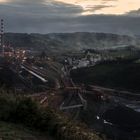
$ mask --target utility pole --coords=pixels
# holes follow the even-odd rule
[[[0,44],[1,50],[2,52],[1,51],[3,58],[4,56],[4,20],[2,18],[0,21]]]

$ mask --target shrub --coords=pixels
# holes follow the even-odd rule
[[[31,98],[25,98],[25,96],[22,100],[21,97],[17,102],[16,110],[15,115],[15,120],[25,124],[29,126],[33,126],[36,120],[37,120],[38,112],[38,108],[37,104],[30,99]]]
[[[0,120],[4,121],[11,120],[11,115],[12,117],[13,112],[15,112],[16,108],[16,103],[13,99],[9,98],[7,94],[3,95],[0,95]]]
[[[21,123],[32,128],[35,128],[46,133],[48,133],[48,132],[53,136],[55,136],[57,140],[101,140],[101,138],[97,135],[92,133],[85,129],[81,127],[78,127],[75,123],[70,121],[65,117],[57,113],[51,109],[49,108],[43,108],[39,107],[36,102],[32,101],[30,98],[22,97],[9,98],[5,97],[0,97],[0,120],[11,121],[18,123]]]

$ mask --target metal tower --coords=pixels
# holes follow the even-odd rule
[[[0,46],[2,53],[1,51],[3,57],[4,55],[4,20],[2,18],[0,21]]]

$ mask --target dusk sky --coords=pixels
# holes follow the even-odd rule
[[[63,32],[105,32],[121,34],[127,34],[131,35],[140,34],[140,0],[0,0],[0,18],[4,18],[6,26],[6,32],[15,32],[42,33]]]

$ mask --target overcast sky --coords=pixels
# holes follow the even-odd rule
[[[64,32],[101,32],[105,32],[121,34],[127,34],[131,35],[140,34],[140,0],[0,0],[0,18],[4,18],[5,22],[5,30],[8,32],[41,33]]]

